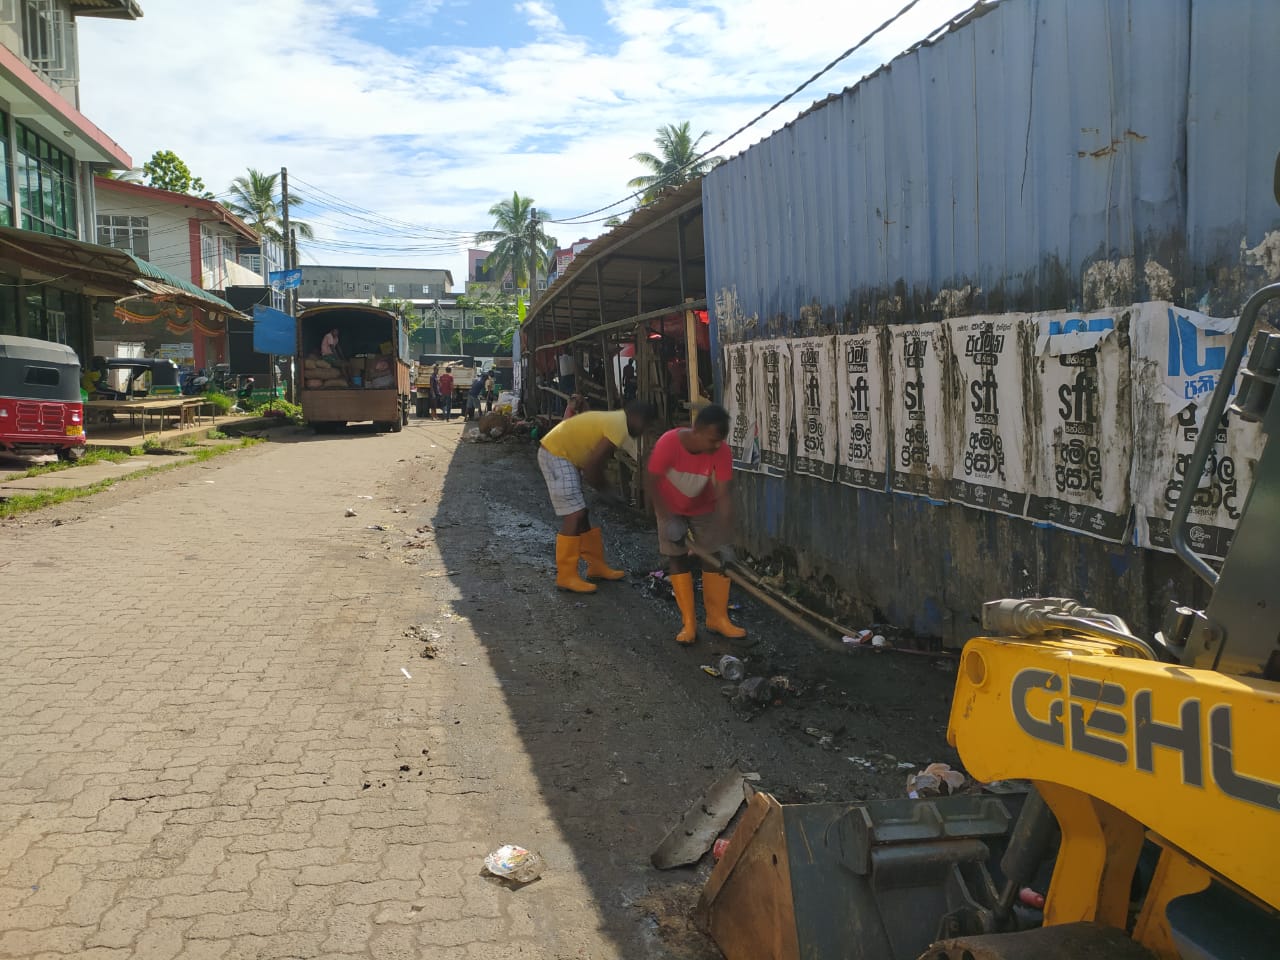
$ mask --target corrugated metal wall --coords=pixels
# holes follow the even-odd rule
[[[928,45],[920,46],[712,172],[703,183],[708,285],[712,297],[736,292],[736,311],[716,311],[715,342],[860,329],[869,323],[925,322],[949,316],[1022,310],[1090,309],[1167,298],[1219,315],[1233,315],[1252,289],[1280,274],[1280,215],[1272,195],[1272,169],[1280,142],[1280,107],[1273,96],[1274,40],[1280,33],[1280,4],[1268,0],[1006,0]],[[1032,593],[1078,596],[1127,616],[1149,631],[1169,596],[1194,601],[1198,588],[1173,557],[1104,543],[1002,516],[813,481],[744,475],[738,485],[745,540],[756,553],[789,553],[799,571],[847,609],[953,640],[971,635],[983,600]]]

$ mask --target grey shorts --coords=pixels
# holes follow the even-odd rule
[[[680,541],[673,540],[672,536],[676,533],[675,527],[681,526],[692,534],[692,539],[701,553],[714,553],[729,544],[729,538],[723,524],[715,514],[705,514],[694,516],[675,516],[659,512],[656,519],[660,553],[664,556],[683,556],[689,553],[689,545],[687,537]]]
[[[561,517],[588,509],[583,491],[580,471],[575,465],[563,458],[556,456],[540,446],[537,457],[539,467],[544,477],[555,513]]]

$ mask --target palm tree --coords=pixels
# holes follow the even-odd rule
[[[135,167],[130,169],[121,171],[115,170],[108,170],[99,175],[106,179],[115,180],[121,182],[139,184],[144,184],[146,177],[145,173],[142,168]]]
[[[659,154],[644,152],[636,154],[632,158],[651,172],[630,180],[627,186],[644,191],[641,204],[651,203],[666,187],[678,186],[701,177],[723,161],[720,157],[699,157],[698,146],[710,132],[706,130],[694,139],[688,120],[677,125],[669,124],[658,128],[655,144]]]
[[[279,173],[269,174],[250,168],[245,176],[238,177],[233,180],[229,191],[231,196],[225,205],[258,233],[278,242],[283,242],[283,212],[278,193]],[[290,217],[290,226],[302,239],[312,239],[315,234],[309,224]],[[290,211],[304,203],[303,199],[291,192],[287,200]]]
[[[518,287],[528,287],[528,273],[531,250],[537,261],[537,268],[546,270],[549,264],[548,247],[555,242],[539,225],[531,232],[531,221],[545,221],[548,215],[546,211],[539,211],[534,208],[534,199],[513,192],[512,197],[493,205],[488,212],[494,219],[494,228],[475,234],[476,244],[495,244],[494,249],[486,261],[487,272],[496,279],[504,278],[510,272]]]

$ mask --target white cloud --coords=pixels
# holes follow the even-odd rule
[[[902,0],[789,0],[604,0],[605,32],[563,20],[549,0],[522,0],[514,8],[534,30],[515,46],[487,45],[479,32],[469,45],[443,42],[394,50],[355,38],[362,25],[423,23],[462,14],[478,32],[484,22],[457,0],[223,0],[215,9],[179,0],[148,0],[140,22],[81,21],[82,103],[87,115],[131,151],[139,164],[156,149],[175,149],[216,192],[246,168],[289,168],[292,177],[392,218],[468,232],[489,226],[487,208],[515,189],[536,197],[539,206],[563,217],[624,197],[626,181],[640,172],[629,157],[650,147],[657,126],[686,119],[718,140],[822,66],[895,11]],[[926,0],[891,31],[720,152],[735,153],[795,116],[810,103],[855,81],[967,5],[966,0]],[[393,257],[385,261],[450,267],[460,284],[466,258],[456,251]],[[333,236],[350,219],[326,214],[315,218],[322,234]],[[373,257],[315,251],[316,260],[369,262]],[[562,241],[599,227],[562,227]]]
[[[539,34],[556,36],[561,35],[565,32],[565,25],[556,13],[551,5],[543,0],[524,0],[524,2],[517,3],[515,9],[524,15],[530,26]]]

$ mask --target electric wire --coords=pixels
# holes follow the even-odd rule
[[[910,0],[900,10],[791,91],[705,151],[666,175],[656,183],[602,207],[575,216],[549,219],[544,222],[568,225],[577,225],[601,221],[588,219],[642,197],[673,177],[700,163],[726,144],[758,123],[849,57],[899,20],[918,4],[921,0]]]

